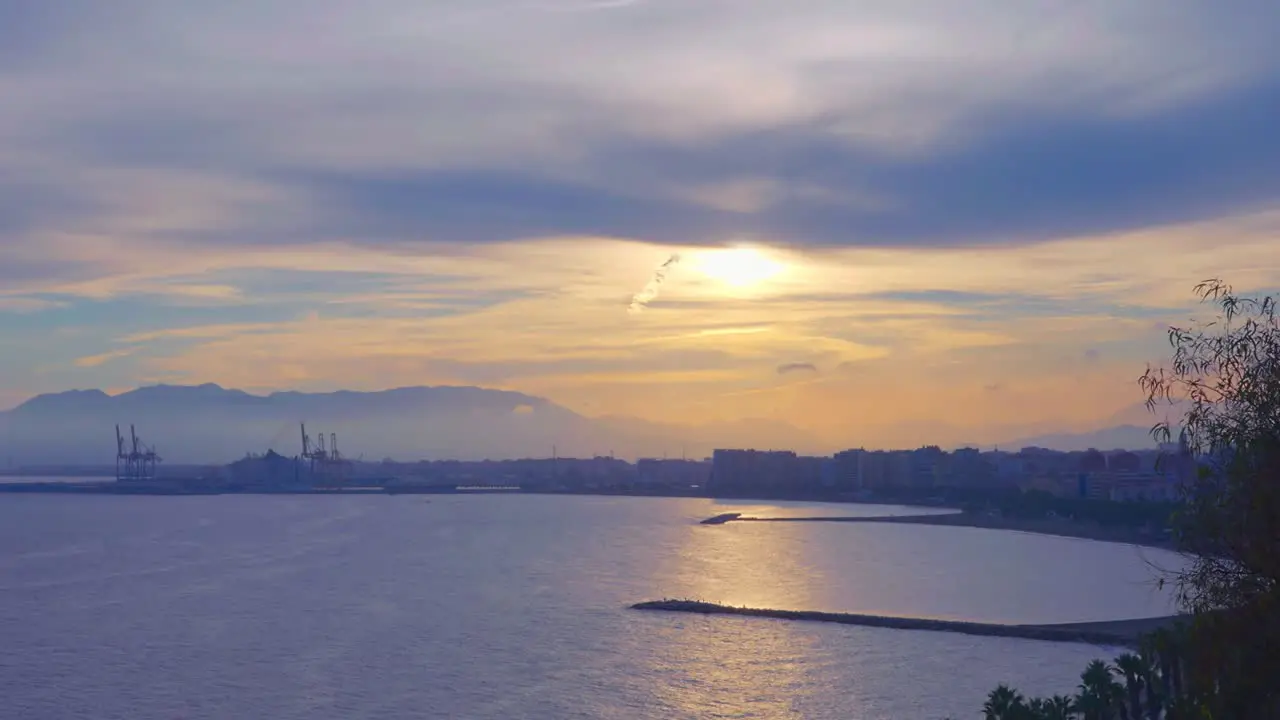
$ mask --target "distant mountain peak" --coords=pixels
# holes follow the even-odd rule
[[[159,383],[155,384],[140,386],[134,390],[128,391],[125,394],[144,392],[185,392],[198,391],[211,393],[224,392],[243,392],[238,390],[228,390],[215,383],[207,383],[196,385],[186,385],[176,384]]]
[[[112,397],[100,389],[74,389],[68,391],[53,393],[48,393],[35,396],[13,408],[10,412],[40,410],[46,408],[64,407],[73,405],[109,401]]]
[[[1150,433],[1150,428],[1129,424],[1125,424],[1082,433],[1055,433],[1017,439],[1012,441],[999,443],[1000,447],[1013,451],[1026,447],[1038,447],[1062,451],[1084,451],[1092,448],[1100,451],[1125,450],[1137,450],[1155,448],[1156,444]]]

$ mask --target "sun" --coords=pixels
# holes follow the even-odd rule
[[[703,275],[734,288],[748,288],[756,286],[778,275],[783,269],[783,265],[760,250],[748,247],[708,250],[699,253],[697,260],[697,268]]]

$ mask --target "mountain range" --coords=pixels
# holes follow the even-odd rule
[[[645,456],[706,457],[714,447],[745,445],[817,451],[814,440],[792,426],[771,420],[746,420],[709,426],[668,425],[623,417],[588,418],[545,399],[516,392],[470,387],[408,387],[375,392],[342,391],[327,393],[278,392],[263,396],[208,384],[196,386],[152,385],[113,396],[99,390],[79,390],[38,396],[0,415],[0,461],[15,465],[54,464],[64,465],[111,464],[115,455],[115,424],[128,437],[132,424],[146,445],[155,447],[166,462],[190,464],[222,463],[270,449],[292,457],[301,451],[301,423],[312,437],[337,435],[340,449],[349,457],[368,460],[475,459],[493,458],[608,455],[630,458]]]
[[[1014,450],[1026,447],[1039,447],[1065,451],[1082,451],[1092,448],[1102,450],[1128,449],[1135,450],[1157,447],[1151,435],[1151,427],[1126,424],[1083,433],[1057,433],[1021,438],[998,445],[1006,449]]]
[[[99,390],[78,390],[38,396],[0,415],[0,459],[11,466],[44,464],[77,465],[112,464],[115,453],[115,425],[119,424],[127,438],[131,424],[146,444],[155,447],[166,462],[187,464],[222,463],[270,449],[291,456],[301,452],[301,422],[312,436],[336,434],[340,449],[348,456],[367,460],[474,459],[615,454],[624,458],[673,456],[706,457],[716,447],[784,448],[809,453],[827,453],[835,449],[783,421],[753,419],[698,426],[651,422],[629,417],[585,417],[546,399],[515,392],[472,387],[408,387],[375,392],[342,391],[327,393],[279,392],[261,396],[208,384],[196,386],[155,385],[111,396]],[[1042,446],[1065,450],[1152,446],[1147,430],[1130,424],[1079,435],[1048,435],[1001,443],[1002,447]]]

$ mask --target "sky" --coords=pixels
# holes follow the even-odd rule
[[[359,4],[334,0],[0,0],[0,407],[49,391],[213,382],[254,392],[458,384],[527,391],[582,413],[697,425],[750,417],[785,421],[838,445],[976,441],[1145,421],[1136,376],[1169,355],[1165,329],[1197,315],[1193,285],[1220,276],[1247,293],[1280,287],[1280,132],[1280,5],[1269,0],[1023,0],[368,0]]]

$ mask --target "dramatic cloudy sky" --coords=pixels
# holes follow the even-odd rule
[[[212,382],[247,389],[373,389],[418,384],[473,384],[541,394],[578,411],[694,423],[746,416],[783,419],[839,444],[999,439],[1015,430],[1081,430],[1131,418],[1139,372],[1166,352],[1162,327],[1190,316],[1193,283],[1217,274],[1250,291],[1280,284],[1280,4],[1270,0],[491,0],[0,0],[0,405],[58,389]]]

